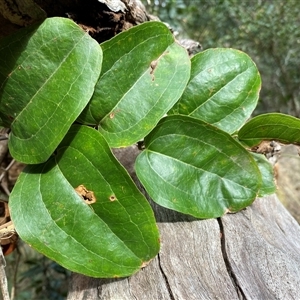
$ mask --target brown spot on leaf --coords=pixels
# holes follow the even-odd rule
[[[96,198],[93,191],[89,191],[84,185],[79,185],[75,190],[79,196],[83,199],[86,204],[92,204],[96,202]]]
[[[115,110],[117,111],[113,111],[109,114],[109,118],[112,119],[114,118],[116,114],[120,112],[120,109]]]
[[[156,60],[151,61],[150,66],[150,70],[151,80],[154,81],[155,79],[154,72],[157,66],[159,60],[165,55],[169,53],[169,51],[167,51],[163,52]]]
[[[110,201],[112,202],[117,200],[116,196],[115,195],[111,195],[109,198]]]
[[[152,61],[150,64],[150,70],[151,68],[150,73],[152,80],[153,82],[155,78],[154,75],[154,71],[157,65],[158,61],[156,60]]]

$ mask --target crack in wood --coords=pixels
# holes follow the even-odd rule
[[[234,272],[227,255],[225,241],[225,236],[223,224],[221,218],[217,218],[218,223],[220,228],[221,246],[221,250],[224,262],[229,276],[235,289],[236,289],[237,295],[241,300],[247,300],[247,298],[244,293],[242,289],[239,284],[238,280]]]
[[[164,279],[166,286],[168,290],[169,295],[171,300],[175,300],[175,298],[172,291],[170,284],[166,275],[161,265],[160,256],[159,252],[157,256],[158,260],[158,265],[161,273]]]
[[[102,285],[101,284],[97,286],[97,299],[101,299],[102,297]]]

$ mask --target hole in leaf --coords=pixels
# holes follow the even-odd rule
[[[89,191],[84,185],[79,185],[75,190],[79,196],[83,199],[85,203],[89,205],[94,203],[96,202],[96,198],[93,191]]]

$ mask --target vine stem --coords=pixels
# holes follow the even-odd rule
[[[2,251],[2,247],[0,245],[0,287],[2,292],[3,300],[10,300],[10,298],[8,290],[8,286],[7,279],[5,271],[6,262]]]

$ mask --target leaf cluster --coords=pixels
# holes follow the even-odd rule
[[[260,75],[253,61],[243,52],[232,49],[210,49],[196,55],[191,60],[185,49],[178,44],[167,27],[159,22],[144,23],[118,35],[100,45],[72,21],[64,18],[49,18],[41,24],[26,28],[0,42],[0,93],[1,97],[0,121],[3,126],[10,127],[9,150],[14,159],[29,164],[19,177],[10,197],[11,217],[21,238],[33,247],[70,270],[95,277],[122,277],[131,275],[147,264],[159,252],[159,234],[151,207],[112,152],[110,148],[122,148],[143,141],[144,149],[138,156],[135,165],[137,176],[152,199],[160,205],[199,218],[217,218],[228,212],[236,212],[251,204],[256,197],[275,191],[271,165],[261,156],[252,154],[248,149],[267,139],[298,143],[299,120],[289,116],[274,114],[257,117],[246,123],[256,106],[261,85]]]

